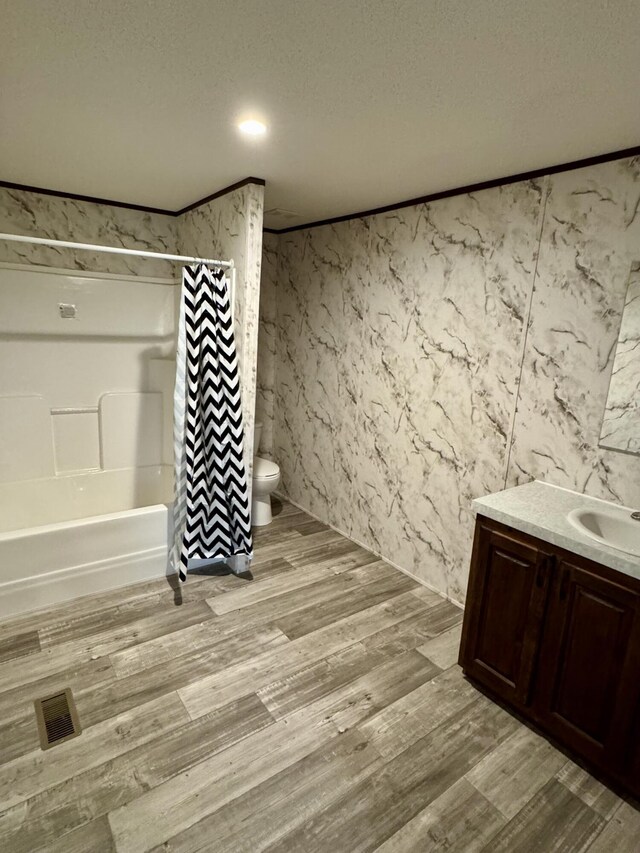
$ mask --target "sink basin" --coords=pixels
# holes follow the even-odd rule
[[[631,518],[631,509],[612,507],[604,509],[576,509],[568,513],[567,519],[578,531],[603,544],[636,556],[640,556],[640,522]]]

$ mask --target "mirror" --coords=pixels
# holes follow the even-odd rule
[[[640,454],[640,264],[632,266],[621,322],[599,444],[604,448]]]

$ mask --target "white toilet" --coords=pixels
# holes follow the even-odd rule
[[[277,464],[269,460],[254,455],[253,464],[252,495],[252,525],[257,527],[269,524],[272,518],[270,495],[278,487],[280,480],[280,470]],[[262,430],[262,423],[256,423],[254,429],[254,453],[256,454],[259,448]]]

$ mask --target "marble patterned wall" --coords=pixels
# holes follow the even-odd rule
[[[525,319],[535,265],[543,187],[533,181],[367,218],[280,236],[277,286],[278,338],[274,456],[282,468],[284,490],[295,501],[455,600],[462,600],[472,523],[470,500],[478,494],[501,489],[506,475],[507,444],[515,403]]]
[[[473,528],[471,498],[537,477],[596,495],[640,503],[640,460],[597,449],[597,444],[614,347],[632,257],[637,254],[638,161],[622,161],[327,226],[280,235],[277,239],[277,272],[265,291],[276,304],[275,369],[266,375],[264,398],[274,389],[273,456],[282,469],[282,491],[300,505],[456,601],[464,601]],[[265,348],[274,336],[265,330]]]
[[[177,223],[174,217],[25,191],[0,188],[0,232],[43,237],[54,239],[170,253],[176,253]],[[148,259],[0,241],[0,262],[36,264],[67,269],[91,270],[97,272],[158,277],[173,277],[176,271],[172,262]]]
[[[253,451],[272,459],[273,451],[273,428],[276,360],[276,297],[278,250],[278,236],[270,233],[265,233],[263,239],[262,265],[260,287],[259,335],[258,348],[256,404],[256,421],[262,423],[263,427],[260,447]]]
[[[633,158],[554,175],[548,181],[544,225],[529,324],[507,486],[537,478],[598,497],[634,506],[640,505],[640,458],[600,448],[598,444],[623,307],[631,268],[640,257],[640,158]]]
[[[178,251],[183,254],[224,259],[233,258],[237,272],[234,306],[234,318],[243,403],[243,416],[245,431],[244,453],[250,487],[253,455],[253,430],[256,402],[256,370],[258,339],[264,186],[248,184],[178,217]]]

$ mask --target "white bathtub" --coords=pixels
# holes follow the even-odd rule
[[[0,617],[13,615],[77,597],[166,575],[168,542],[171,534],[172,469],[168,466],[150,466],[144,468],[103,471],[0,484]]]

